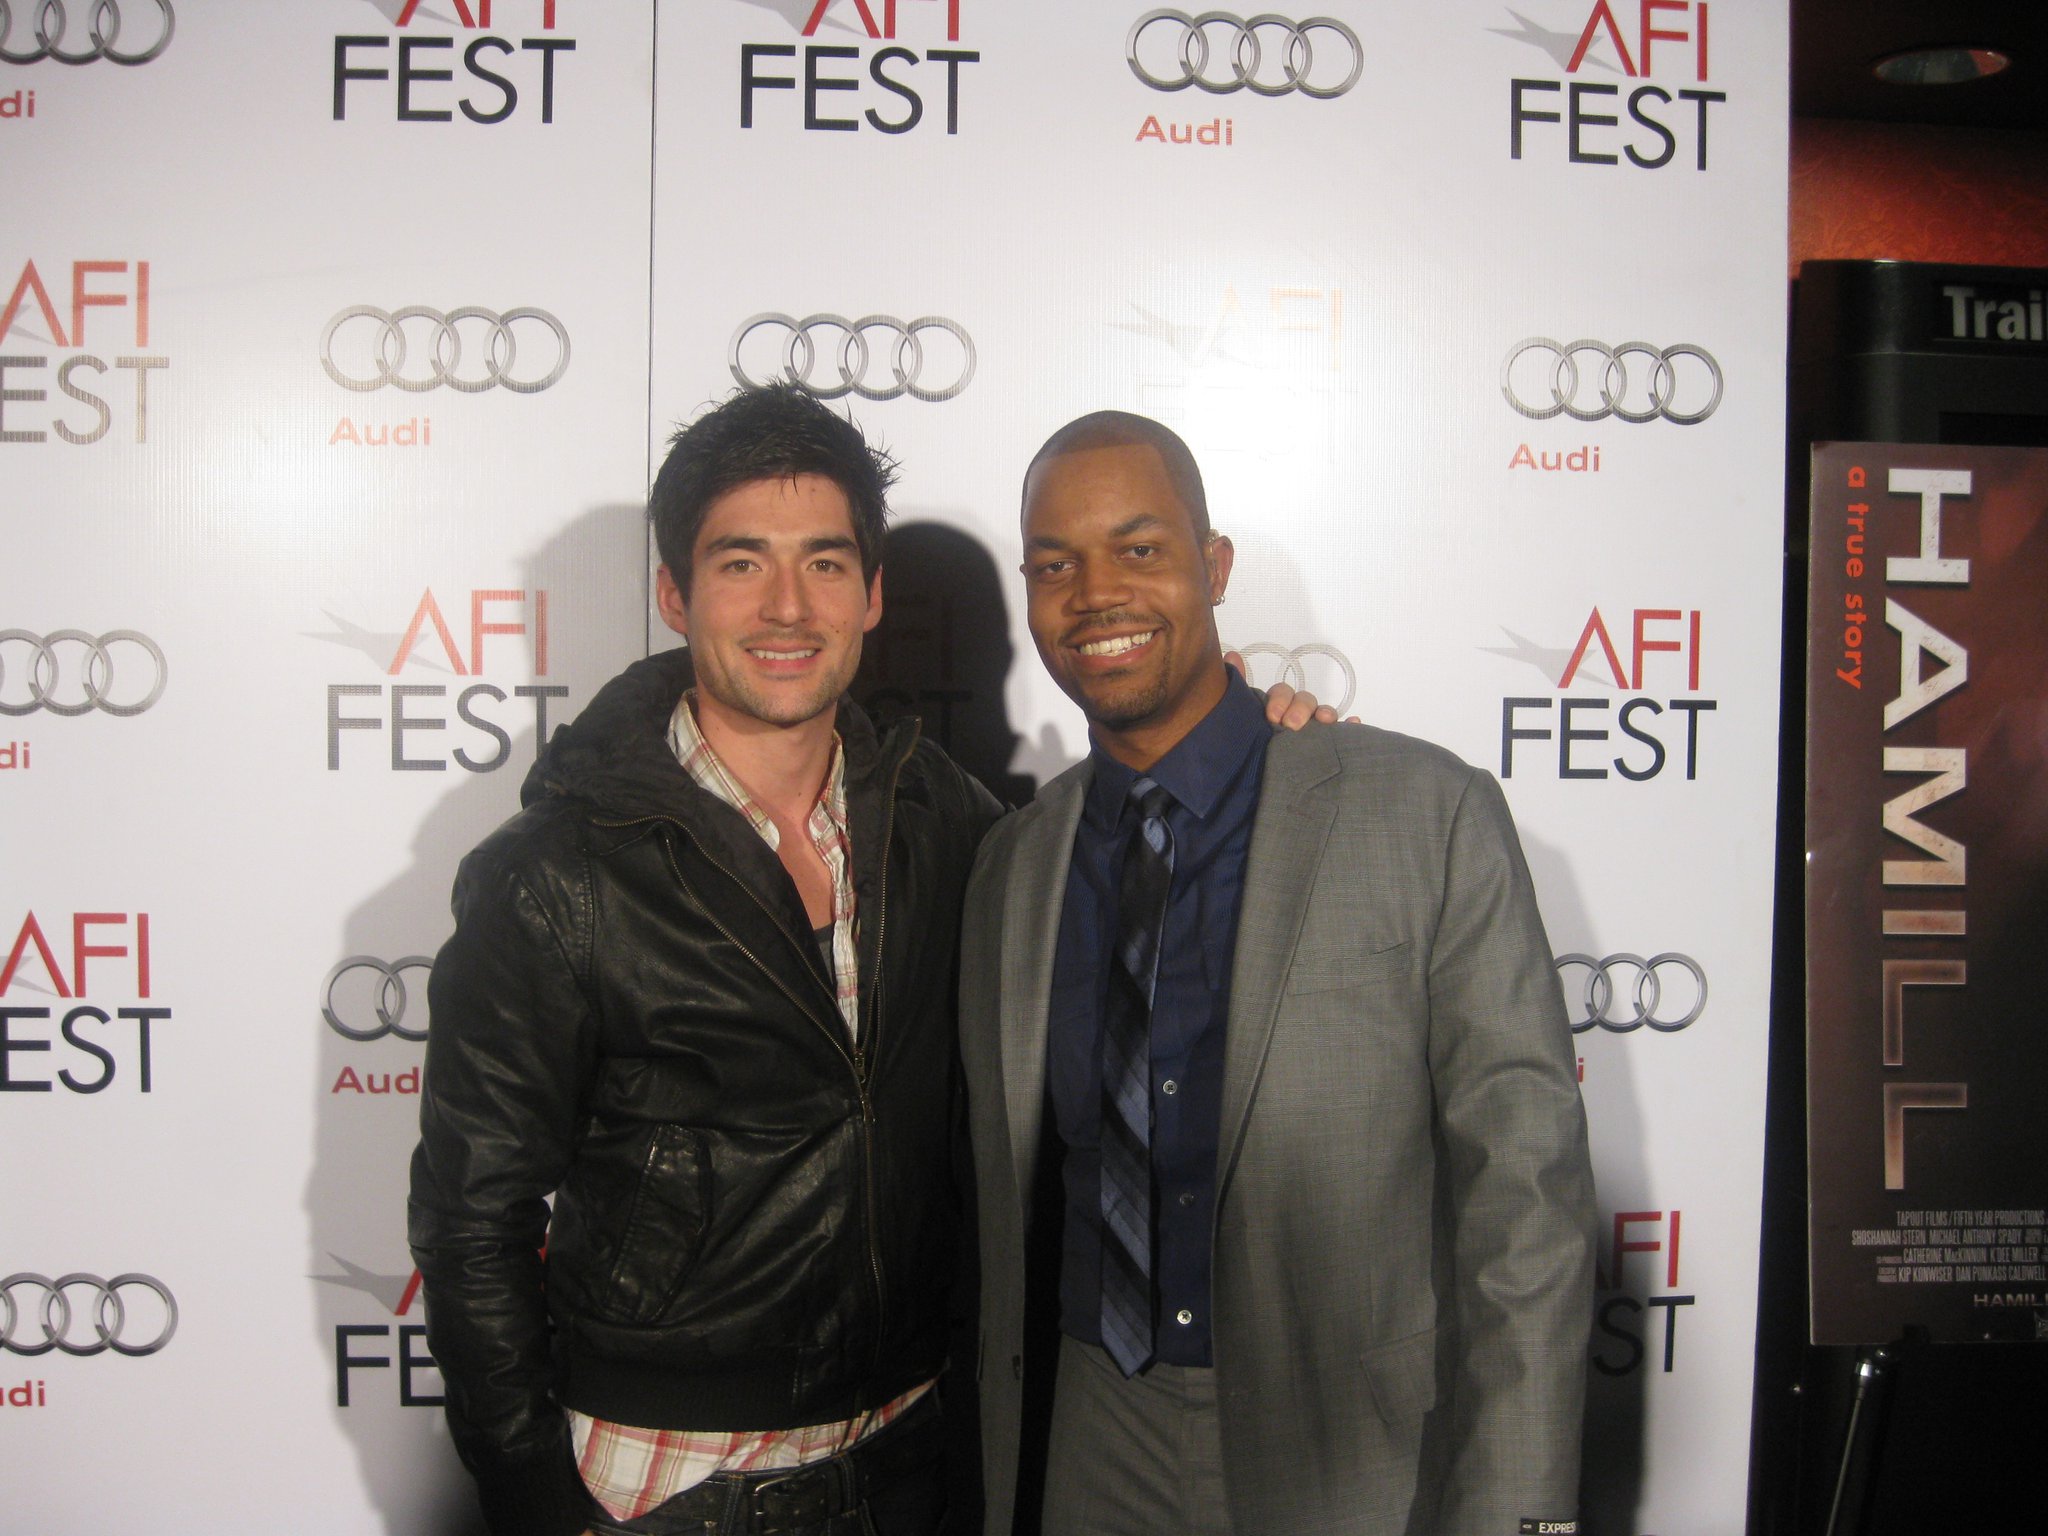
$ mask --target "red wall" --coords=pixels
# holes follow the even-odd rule
[[[1791,130],[1790,269],[1795,277],[1801,261],[1817,259],[1887,259],[2048,268],[2048,134],[1795,117]]]

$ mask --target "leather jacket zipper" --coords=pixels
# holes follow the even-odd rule
[[[787,998],[831,1039],[841,1054],[853,1064],[853,1056],[848,1048],[842,1019],[829,1025],[816,1014],[809,1005],[792,990],[777,971],[766,965],[754,951],[734,934],[720,918],[713,907],[699,898],[698,902],[724,937],[736,947],[782,991]],[[743,881],[693,838],[700,853],[739,887],[744,890],[771,922],[776,922],[774,915]],[[673,849],[667,851],[671,868],[681,886],[695,894],[674,858]],[[688,836],[688,829],[669,818],[643,818],[643,820],[667,820]],[[637,824],[631,821],[599,824],[621,827]]]
[[[874,1288],[876,1313],[875,1350],[878,1362],[882,1345],[884,1310],[884,1280],[877,1235],[878,1205],[875,1180],[874,1113],[867,1083],[867,1058],[864,1048],[856,1046],[854,1052],[856,1083],[860,1103],[864,1194],[867,1207],[867,1248]]]
[[[881,865],[875,915],[875,963],[867,1028],[854,1049],[854,1059],[861,1104],[867,1212],[868,1247],[876,1298],[875,1360],[879,1362],[884,1344],[882,1323],[886,1315],[885,1284],[878,1239],[879,1205],[875,1183],[874,1112],[869,1090],[869,1068],[880,1027],[884,981],[889,855],[893,831],[895,793],[903,765],[914,747],[920,725],[913,719],[911,740],[892,766],[883,799],[884,817],[879,849]]]
[[[894,798],[902,767],[917,739],[918,722],[914,721],[910,743],[893,764],[883,795],[884,819],[879,851],[881,867],[876,906],[876,960],[866,1034],[850,1044],[842,1016],[828,1025],[758,955],[729,929],[709,902],[697,901],[721,933],[780,989],[795,1006],[827,1033],[852,1070],[860,1112],[868,1258],[873,1285],[876,1323],[874,1351],[877,1362],[884,1346],[885,1288],[878,1236],[879,1208],[875,1179],[874,1110],[869,1085],[872,1044],[879,1029],[883,983],[882,956],[886,930],[889,846],[893,833]],[[772,923],[780,923],[752,888],[721,861],[676,818],[664,816],[647,816],[614,820],[594,818],[601,826],[624,828],[656,821],[666,822],[692,841],[702,856],[744,892]],[[694,894],[670,847],[664,850],[680,886]]]

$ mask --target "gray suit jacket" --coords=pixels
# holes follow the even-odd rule
[[[1592,1181],[1569,1026],[1520,846],[1498,784],[1440,749],[1368,726],[1313,727],[1270,743],[1246,874],[1227,1026],[1213,1257],[1214,1349],[1228,1497],[1237,1530],[1259,1536],[1383,1533],[1512,1536],[1522,1519],[1571,1520],[1575,1511],[1595,1223]],[[1042,1150],[1047,1012],[1058,920],[1089,765],[1060,776],[985,840],[967,899],[961,1024],[979,1195],[983,1287],[981,1361],[988,1533],[1010,1536],[1024,1402],[1026,1230]]]

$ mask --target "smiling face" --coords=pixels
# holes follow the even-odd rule
[[[1226,588],[1233,553],[1227,537],[1198,534],[1157,451],[1147,444],[1121,444],[1058,453],[1036,464],[1025,484],[1023,529],[1029,624],[1042,660],[1058,685],[1087,715],[1106,751],[1134,767],[1147,767],[1191,730],[1223,695],[1225,676],[1212,610]]]
[[[830,478],[809,474],[745,482],[712,502],[697,533],[688,592],[681,590],[665,564],[657,574],[657,603],[665,623],[688,639],[697,677],[699,724],[739,732],[800,725],[831,712],[855,675],[863,636],[881,617],[880,573],[865,581],[846,496]]]

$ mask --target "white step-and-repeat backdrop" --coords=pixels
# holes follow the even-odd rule
[[[1015,787],[1081,755],[1081,721],[1034,665],[1014,580],[1016,482],[1031,451],[1062,420],[1107,404],[1155,414],[1189,438],[1240,558],[1225,625],[1262,682],[1285,674],[1374,721],[1437,740],[1501,776],[1518,817],[1576,1023],[1604,1212],[1588,1426],[1586,1510],[1599,1533],[1728,1533],[1744,1514],[1761,1154],[1778,677],[1788,36],[1784,7],[1733,0],[1323,0],[1315,17],[1172,11],[1104,0],[699,0],[650,6],[589,0],[12,0],[0,13],[0,964],[0,1523],[17,1530],[456,1532],[471,1503],[446,1438],[402,1221],[431,965],[458,856],[512,810],[539,741],[649,643],[642,497],[668,430],[741,381],[787,374],[846,405],[903,460],[898,548],[945,550],[944,576],[897,606],[883,669],[942,734],[997,741]]]

